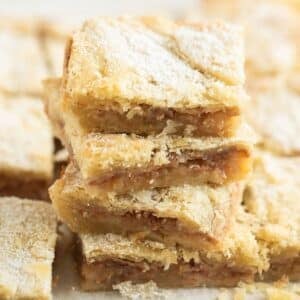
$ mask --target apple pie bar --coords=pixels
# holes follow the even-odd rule
[[[291,280],[300,280],[300,176],[299,172],[300,166],[300,157],[278,157],[266,152],[259,152],[256,156],[254,167],[254,173],[249,182],[245,191],[244,204],[247,211],[255,216],[259,223],[256,232],[257,239],[266,249],[270,262],[270,269],[264,274],[264,278],[273,280],[279,278],[284,274],[288,276]]]
[[[172,123],[172,133],[196,136],[230,136],[234,134],[239,122],[241,104],[247,98],[243,87],[244,79],[244,61],[242,32],[239,27],[220,22],[207,24],[174,23],[170,20],[152,17],[130,18],[131,17],[109,18],[102,17],[87,21],[81,29],[76,31],[68,45],[65,59],[63,107],[64,113],[73,113],[84,130],[106,133],[133,133],[141,135],[158,134]]]
[[[299,63],[299,13],[294,9],[287,5],[287,1],[265,0],[256,1],[248,0],[202,0],[198,15],[193,17],[192,20],[207,19],[208,17],[215,18],[220,18],[243,25],[245,33],[245,63],[247,78],[247,82],[250,77],[257,81],[260,76],[272,76],[289,72]]]
[[[143,190],[158,187],[178,186],[184,184],[197,185],[205,183],[222,184],[243,179],[247,176],[252,166],[252,144],[255,138],[252,131],[244,124],[234,136],[229,138],[211,137],[196,138],[164,135],[143,137],[134,135],[118,134],[108,134],[94,133],[82,134],[75,130],[75,126],[65,126],[65,132],[68,140],[69,150],[77,164],[84,179],[92,190],[96,193],[113,191],[122,194],[132,191]]]
[[[11,93],[19,93],[40,96],[42,92],[41,80],[49,75],[39,40],[39,32],[40,30],[39,23],[32,20],[16,20],[9,18],[2,18],[1,15],[0,28],[0,46],[1,50],[0,55],[0,63],[1,67],[0,74],[0,90]]]
[[[251,81],[249,85],[249,90],[252,97],[245,107],[245,113],[247,120],[259,136],[259,145],[263,148],[281,155],[300,155],[300,141],[298,137],[300,129],[300,120],[299,116],[300,106],[300,92],[295,85],[293,87],[289,81],[290,78],[281,78],[270,78],[257,81]],[[296,78],[297,74],[293,74],[293,78]],[[300,71],[297,76],[300,78]],[[299,90],[299,81],[297,84]]]
[[[235,223],[235,227],[221,249],[208,250],[187,250],[183,248],[166,247],[163,243],[151,241],[142,241],[126,238],[122,236],[111,234],[101,235],[83,234],[79,235],[78,259],[80,267],[81,285],[84,290],[104,290],[111,289],[113,285],[126,281],[134,283],[144,283],[152,280],[160,287],[169,288],[207,286],[219,286],[226,287],[235,286],[240,282],[253,282],[255,275],[267,268],[267,261],[260,249],[258,244],[248,225]]]
[[[4,300],[15,299],[33,299],[31,300],[51,299],[52,271],[52,264],[54,259],[54,255],[56,240],[56,219],[55,214],[50,204],[43,202],[17,198],[13,197],[2,197],[0,201],[0,298]]]
[[[192,186],[188,185],[158,189],[146,190],[124,195],[116,195],[115,193],[101,194],[93,197],[75,166],[71,163],[67,168],[62,178],[58,179],[50,189],[50,196],[57,212],[61,219],[75,232],[114,233],[134,236],[139,239],[150,239],[164,242],[169,245],[180,244],[189,248],[218,247],[221,243],[224,236],[229,230],[235,215],[236,209],[242,199],[243,183],[233,183],[226,186],[215,187],[205,186]]]
[[[5,96],[0,94],[0,195],[4,196],[13,195],[38,199],[47,197],[47,188],[52,178],[53,161],[52,160],[53,144],[50,125],[44,112],[43,104],[40,99],[22,96]]]

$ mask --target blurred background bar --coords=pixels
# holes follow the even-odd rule
[[[153,0],[149,1],[133,0],[81,0],[77,1],[63,0],[54,0],[50,1],[30,0],[23,1],[17,0],[1,0],[0,5],[0,15],[30,16],[57,17],[66,21],[75,22],[79,22],[88,17],[102,15],[136,14],[159,14],[177,16],[182,16],[187,11],[191,10],[199,4],[199,0]]]

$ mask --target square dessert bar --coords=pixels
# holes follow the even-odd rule
[[[119,196],[114,193],[102,194],[95,196],[91,195],[80,174],[74,165],[70,164],[61,179],[57,180],[49,191],[54,206],[61,219],[75,232],[112,233],[134,236],[138,239],[150,239],[160,241],[170,245],[180,244],[188,248],[214,248],[219,247],[224,237],[230,229],[235,216],[236,209],[242,200],[243,183],[233,183],[226,186],[212,187],[206,185],[200,186],[192,186],[188,185],[159,189],[146,190]]]
[[[270,261],[270,269],[263,275],[266,280],[272,280],[280,278],[283,274],[288,276],[292,280],[300,280],[300,176],[299,172],[300,164],[300,157],[281,157],[275,156],[266,152],[257,153],[254,165],[254,173],[246,188],[244,202],[246,210],[257,218],[259,225],[256,230],[256,238],[265,248]]]
[[[113,191],[120,194],[140,190],[158,187],[178,186],[184,184],[197,185],[205,183],[218,184],[223,184],[243,179],[247,176],[252,167],[252,143],[254,139],[253,132],[244,124],[234,136],[229,138],[211,137],[194,138],[190,137],[172,136],[167,135],[142,137],[134,135],[118,134],[106,134],[96,133],[82,134],[75,131],[73,126],[70,130],[65,125],[65,131],[70,151],[79,168],[83,178],[92,190],[96,193]]]
[[[52,264],[54,259],[54,255],[56,240],[56,228],[57,224],[55,214],[51,206],[46,203],[12,197],[4,197],[0,199],[0,299],[51,299],[52,271]]]
[[[225,1],[219,0],[202,0],[201,5],[197,19],[218,18],[223,19],[240,24],[244,27],[245,35],[245,64],[247,76],[247,82],[250,76],[255,80],[261,76],[272,76],[278,74],[286,73],[292,70],[295,66],[299,64],[299,12],[288,5],[287,1],[261,0],[262,1],[242,0],[229,0]],[[200,18],[199,14],[203,17]]]
[[[300,155],[300,142],[298,135],[300,128],[300,120],[299,116],[300,106],[300,91],[295,87],[291,86],[288,78],[284,79],[280,76],[279,78],[265,79],[258,81],[253,80],[249,82],[249,90],[252,97],[245,107],[245,113],[247,120],[259,136],[259,145],[263,148],[281,155]],[[292,74],[293,78],[296,78],[297,74]],[[300,71],[298,74],[298,78],[300,78]],[[299,90],[299,81],[297,84]]]
[[[71,28],[71,25],[61,21],[62,20],[58,20],[52,19],[54,20],[44,20],[40,26],[41,34],[41,41],[48,69],[50,74],[55,77],[62,76],[64,63],[64,59],[65,47],[68,39],[72,32],[73,28]]]
[[[19,93],[37,96],[42,94],[42,89],[41,80],[48,76],[49,76],[47,66],[39,39],[40,28],[39,23],[32,20],[25,21],[19,20],[15,20],[8,18],[3,18],[0,22],[0,48],[1,46],[0,61],[1,66],[0,75],[0,90],[11,93]]]
[[[79,250],[78,259],[81,276],[81,285],[84,290],[103,290],[112,289],[113,285],[126,281],[134,283],[144,283],[152,280],[160,287],[168,288],[210,286],[228,287],[235,286],[240,282],[252,282],[255,276],[267,267],[266,258],[259,251],[259,246],[249,227],[245,224],[234,224],[235,227],[221,249],[193,251],[178,247],[167,247],[162,243],[150,241],[141,241],[112,234],[101,235],[83,234],[79,235]]]
[[[141,135],[159,134],[167,127],[172,126],[172,133],[196,136],[232,136],[239,124],[240,107],[246,97],[243,87],[244,77],[243,66],[244,62],[242,33],[239,27],[222,23],[201,24],[175,23],[169,20],[152,17],[136,18],[107,18],[103,17],[88,21],[75,33],[70,41],[66,52],[64,78],[63,111],[75,115],[84,130],[106,133],[133,133]]]
[[[0,195],[16,195],[22,197],[28,197],[38,199],[47,197],[47,188],[52,178],[53,161],[52,157],[53,147],[53,143],[50,125],[44,112],[43,104],[40,99],[22,96],[5,96],[0,94],[0,191]]]

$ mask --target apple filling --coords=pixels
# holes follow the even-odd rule
[[[88,181],[88,185],[91,190],[95,189],[104,192],[113,191],[120,194],[141,190],[150,189],[156,187],[178,186],[183,184],[198,185],[206,183],[215,184],[225,184],[234,181],[243,179],[251,169],[251,159],[250,155],[247,151],[234,148],[223,151],[203,154],[199,153],[199,157],[188,157],[184,158],[179,156],[172,158],[171,163],[161,166],[151,166],[146,169],[128,169],[121,171],[107,172],[100,178],[92,179]]]
[[[180,135],[201,136],[214,136],[225,137],[233,135],[240,122],[239,113],[236,109],[232,108],[216,111],[210,111],[202,109],[189,109],[183,110],[167,108],[157,108],[145,105],[137,106],[127,112],[123,112],[120,108],[112,109],[95,107],[88,105],[74,105],[72,108],[74,113],[79,116],[80,123],[83,127],[94,131],[106,133],[133,133],[141,135],[159,134],[168,126],[168,122],[172,121],[174,126],[170,129],[171,133]]]

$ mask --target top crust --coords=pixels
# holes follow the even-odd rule
[[[10,197],[0,199],[0,299],[51,299],[51,290],[52,264],[54,257],[54,250],[56,239],[56,218],[54,212],[49,204],[41,202]]]
[[[66,54],[65,85],[65,104],[88,101],[94,101],[100,105],[109,105],[108,100],[121,105],[125,111],[131,105],[146,104],[161,107],[186,108],[205,107],[211,108],[236,107],[245,96],[242,84],[244,80],[243,63],[243,46],[241,30],[237,27],[221,23],[206,25],[196,25],[185,23],[178,24],[167,20],[155,18],[126,18],[100,18],[91,20],[85,23],[83,27],[74,33],[69,49]]]
[[[6,176],[10,176],[23,177],[26,173],[26,179],[35,179],[50,180],[52,176],[52,155],[53,149],[51,129],[43,108],[43,103],[38,99],[26,97],[5,97],[0,95],[0,173]]]

